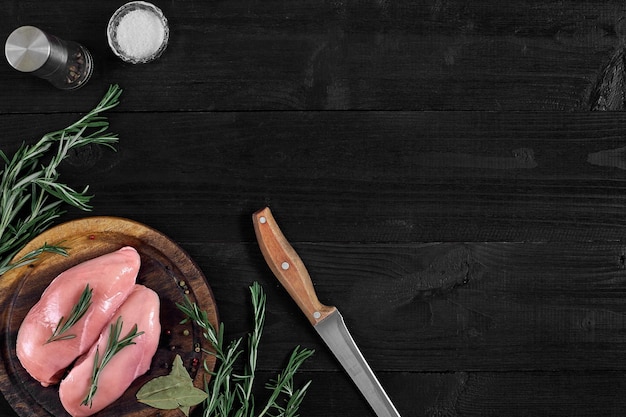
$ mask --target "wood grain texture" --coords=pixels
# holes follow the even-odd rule
[[[337,312],[336,307],[320,304],[312,282],[307,270],[300,257],[282,233],[269,208],[265,207],[253,214],[252,219],[260,251],[263,255],[266,262],[278,280],[300,308],[312,326],[316,326],[329,317]]]
[[[294,242],[294,247],[306,264],[321,302],[336,305],[373,369],[380,372],[447,372],[456,370],[501,372],[538,371],[623,371],[626,339],[623,298],[626,287],[626,270],[623,263],[624,246],[618,243],[414,243],[408,244],[310,243]],[[318,352],[310,366],[319,371],[333,367],[334,360],[312,329],[301,324],[306,318],[277,282],[255,245],[206,245],[190,246],[190,251],[210,276],[230,276],[212,287],[224,318],[247,310],[247,295],[243,289],[253,281],[260,281],[267,290],[270,309],[266,322],[267,339],[264,345],[268,352],[286,352],[293,343],[314,347]],[[232,337],[246,333],[245,322],[227,327]],[[264,358],[264,363],[272,368],[281,365],[282,355]]]
[[[110,113],[111,129],[121,135],[117,153],[91,146],[71,154],[62,167],[61,180],[78,188],[88,184],[95,195],[93,215],[129,217],[163,232],[185,249],[209,279],[229,339],[243,337],[252,329],[248,285],[259,280],[268,295],[266,325],[259,355],[258,399],[268,398],[262,383],[275,376],[296,344],[317,350],[298,376],[298,382],[313,381],[300,413],[304,416],[374,415],[295,304],[274,277],[260,253],[250,219],[252,212],[269,205],[310,273],[321,303],[338,306],[365,356],[404,417],[481,416],[624,416],[626,250],[625,199],[626,151],[625,3],[587,0],[503,2],[494,0],[298,1],[156,1],[170,21],[171,39],[164,56],[150,65],[128,65],[115,58],[106,45],[105,23],[121,2],[61,0],[52,6],[34,0],[7,1],[0,16],[0,40],[18,25],[32,24],[66,39],[79,41],[92,51],[96,63],[94,76],[84,88],[70,93],[56,91],[45,82],[0,64],[0,149],[11,154],[18,146],[69,124],[94,106],[112,82],[125,88],[120,106]],[[8,403],[0,401],[0,415],[16,417]],[[85,213],[70,209],[62,220],[84,218]]]
[[[411,404],[399,409],[402,416],[410,417],[425,416],[429,417],[448,416],[499,417],[504,415],[517,417],[530,416],[545,417],[557,415],[566,415],[590,417],[600,415],[619,416],[626,405],[620,393],[625,381],[619,373],[599,373],[589,372],[559,373],[545,372],[523,373],[494,373],[456,372],[443,374],[392,374],[382,373],[380,377],[384,384],[393,389],[394,400],[400,404]],[[336,411],[344,415],[375,416],[364,407],[352,405],[359,394],[351,391],[347,381],[343,381],[340,374],[326,377],[315,374],[304,374],[303,378],[312,377],[321,384],[311,386],[312,392],[326,397]],[[309,416],[323,417],[322,411],[312,406]]]
[[[7,65],[0,66],[0,87],[11,100],[0,103],[0,112],[57,112],[61,109],[86,111],[105,83],[113,82],[129,87],[123,109],[128,111],[301,109],[332,110],[358,109],[391,110],[591,110],[604,73],[614,54],[621,50],[624,33],[620,23],[626,12],[622,2],[569,1],[554,3],[542,1],[521,2],[511,6],[494,0],[349,1],[345,2],[310,0],[286,3],[276,0],[259,3],[238,0],[208,3],[181,1],[159,4],[170,22],[172,40],[163,58],[148,66],[133,66],[120,62],[107,48],[105,29],[109,17],[121,3],[108,0],[90,4],[78,1],[65,1],[62,13],[33,1],[10,2],[0,17],[0,38],[5,39],[13,29],[23,24],[37,25],[57,36],[79,41],[94,53],[96,67],[92,82],[71,96],[58,94],[43,81],[14,71]]]
[[[282,112],[218,113],[158,113],[159,124],[152,122],[154,114],[116,113],[111,115],[112,129],[121,135],[117,153],[94,147],[72,155],[62,169],[62,179],[78,187],[88,184],[96,191],[94,214],[130,217],[184,240],[256,241],[250,223],[250,214],[267,205],[280,212],[281,223],[293,230],[290,239],[301,241],[553,241],[621,240],[624,235],[624,191],[626,175],[626,115],[613,112],[557,113],[525,112]],[[39,124],[40,116],[0,115],[0,126],[14,138],[7,148],[14,149],[26,138],[20,126],[36,126],[37,137],[53,126],[67,124],[68,115],[48,116]],[[73,212],[69,215],[79,217],[85,214]]]

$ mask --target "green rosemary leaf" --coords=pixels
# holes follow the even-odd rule
[[[294,389],[294,377],[300,367],[314,352],[308,349],[296,347],[290,356],[284,370],[265,386],[272,391],[268,401],[257,415],[255,409],[256,403],[252,388],[255,381],[257,356],[265,318],[265,308],[266,298],[261,286],[255,282],[250,288],[254,318],[254,329],[248,336],[247,350],[241,349],[243,338],[236,339],[225,346],[224,341],[224,325],[220,324],[217,329],[209,322],[207,313],[186,297],[183,304],[177,304],[178,309],[186,316],[185,321],[190,321],[201,328],[205,339],[211,343],[213,350],[205,351],[217,358],[218,364],[209,382],[205,382],[204,390],[208,396],[204,402],[203,417],[247,417],[258,416],[295,417],[311,381],[298,389]],[[236,373],[237,359],[247,354],[242,374]],[[208,371],[206,360],[203,367]]]
[[[79,299],[72,309],[67,319],[61,317],[53,333],[45,343],[46,344],[56,341],[71,339],[77,337],[73,334],[64,334],[77,322],[82,318],[92,303],[91,300],[93,291],[87,283],[79,298]]]
[[[110,332],[107,340],[107,344],[101,360],[98,347],[96,350],[92,372],[91,383],[87,394],[81,404],[91,407],[93,402],[93,398],[97,392],[98,388],[99,378],[102,371],[114,356],[125,347],[135,344],[134,339],[145,332],[138,332],[136,323],[125,337],[120,338],[121,332],[123,325],[122,317],[120,315],[115,323],[110,325]]]
[[[57,168],[68,155],[71,150],[90,145],[102,145],[115,150],[114,144],[118,141],[117,135],[107,132],[108,123],[102,113],[111,109],[118,105],[122,90],[116,85],[111,85],[101,101],[90,111],[74,123],[61,130],[44,135],[41,139],[32,145],[22,144],[11,158],[0,149],[0,157],[5,166],[0,169],[0,275],[14,268],[25,265],[21,260],[11,264],[11,260],[27,241],[44,230],[63,213],[61,205],[65,203],[83,210],[90,210],[89,200],[93,197],[86,194],[87,188],[79,191],[59,182],[59,175]],[[24,211],[30,204],[30,212]]]
[[[282,410],[281,416],[290,417],[294,416],[297,410],[297,406],[302,399],[297,397],[294,401],[294,396],[303,397],[305,392],[309,385],[309,383],[299,390],[294,391],[293,386],[293,379],[297,371],[300,367],[315,351],[304,349],[297,346],[293,351],[285,368],[277,377],[266,384],[266,388],[272,392],[266,406],[258,417],[264,416],[272,408]],[[287,394],[286,406],[280,405],[278,401],[281,394]]]
[[[9,162],[9,160],[5,153],[1,150],[0,151],[0,157],[4,160],[5,164],[8,164]],[[0,171],[0,175],[2,172],[4,171]]]
[[[26,254],[16,261],[7,265],[0,265],[0,275],[12,269],[30,264],[36,261],[41,254],[45,252],[58,254],[63,256],[67,256],[66,248],[59,246],[49,245],[45,242],[43,246],[30,252]]]

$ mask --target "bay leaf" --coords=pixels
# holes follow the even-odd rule
[[[175,358],[169,375],[155,378],[145,384],[136,394],[137,400],[152,407],[160,409],[171,409],[180,408],[187,415],[190,407],[198,404],[207,398],[207,394],[202,390],[195,387],[192,380],[184,366],[181,358],[178,354]]]
[[[186,369],[183,364],[182,358],[177,354],[172,364],[172,368],[169,375],[173,377],[179,377],[183,379],[188,380],[190,384],[194,384]]]
[[[191,388],[187,380],[180,380],[174,377],[174,378],[168,375],[155,378],[150,381],[140,388],[136,395],[137,399],[141,402],[145,402],[145,400],[162,395],[169,395],[167,392],[172,389],[178,387],[182,387]]]
[[[168,410],[175,409],[179,407],[179,402],[174,398],[170,398],[167,394],[163,396],[157,396],[150,398],[144,399],[140,399],[139,402],[143,403],[152,407],[164,410]]]
[[[178,402],[178,406],[192,406],[198,404],[203,401],[207,398],[207,393],[204,391],[195,387],[184,387],[176,386],[178,387],[173,387],[168,391],[168,395],[173,398]]]
[[[141,402],[159,409],[172,409],[182,407],[189,407],[198,404],[206,399],[207,395],[204,391],[194,387],[184,386],[172,386],[165,390],[146,398],[138,399]]]

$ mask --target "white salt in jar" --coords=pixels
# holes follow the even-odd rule
[[[122,6],[110,18],[107,29],[108,43],[114,53],[123,60],[133,64],[150,62],[159,57],[167,46],[169,38],[169,29],[167,20],[160,9],[153,4],[142,1],[133,1]]]

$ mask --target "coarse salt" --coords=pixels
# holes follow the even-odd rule
[[[122,53],[131,58],[141,60],[149,57],[156,53],[164,42],[165,34],[165,30],[163,22],[161,18],[148,10],[139,9],[130,11],[121,17],[116,33],[116,39]]]

